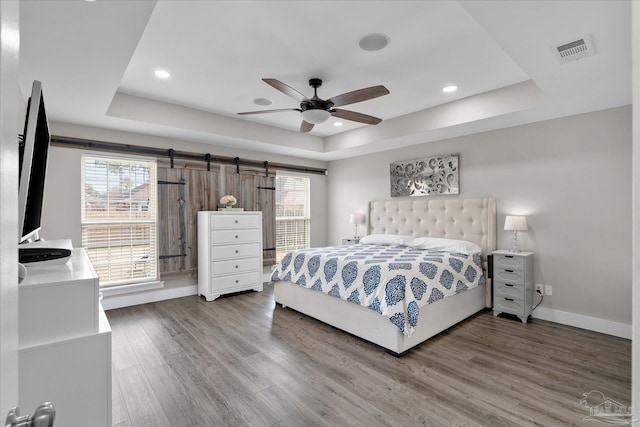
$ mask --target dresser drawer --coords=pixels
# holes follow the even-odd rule
[[[508,297],[500,297],[495,299],[494,306],[494,311],[497,311],[517,315],[525,315],[529,313],[526,309],[524,301]]]
[[[259,242],[261,235],[261,229],[247,229],[225,230],[218,229],[211,231],[211,241],[212,245],[223,244],[246,243],[251,242]]]
[[[525,263],[525,258],[509,255],[494,255],[494,269],[502,269],[500,268],[515,270],[523,270]]]
[[[523,285],[511,284],[507,283],[495,282],[494,285],[495,298],[505,297],[521,301],[525,301],[525,286]]]
[[[255,243],[251,244],[242,244],[223,246],[211,246],[210,253],[211,251],[211,261],[215,261],[219,260],[241,258],[255,257],[259,256],[262,249],[259,243]]]
[[[211,225],[211,229],[227,229],[250,228],[261,228],[261,216],[252,214],[249,215],[245,214],[228,214],[214,214],[216,218],[212,218]]]
[[[507,269],[494,269],[494,281],[497,281],[510,284],[524,285],[525,281],[525,275],[524,271],[513,270]]]
[[[257,256],[256,258],[245,258],[236,260],[218,261],[212,262],[211,267],[211,273],[212,277],[223,275],[234,274],[239,273],[260,271],[261,267],[260,260]]]
[[[235,288],[241,288],[245,289],[248,287],[257,286],[261,284],[260,276],[261,272],[252,272],[254,273],[249,273],[226,276],[219,277],[211,279],[211,286],[213,291],[220,292],[227,290],[232,290]]]

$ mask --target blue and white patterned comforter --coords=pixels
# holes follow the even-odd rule
[[[410,336],[417,324],[420,308],[431,303],[481,285],[485,284],[480,256],[418,249],[402,246],[359,245],[308,249],[289,252],[276,267],[271,276],[272,281],[287,281],[367,307],[385,316],[404,333]]]

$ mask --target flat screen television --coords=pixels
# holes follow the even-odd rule
[[[50,139],[50,132],[44,104],[41,81],[33,81],[32,92],[27,105],[27,110],[23,135],[20,142],[19,155],[19,217],[20,243],[39,239],[38,233],[41,228],[41,222],[45,185],[47,162]]]

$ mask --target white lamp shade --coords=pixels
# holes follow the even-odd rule
[[[331,115],[328,111],[320,109],[308,109],[301,113],[303,120],[309,123],[314,124],[319,124],[324,122],[329,119]]]
[[[527,231],[528,229],[527,223],[526,216],[506,216],[504,226],[504,230],[511,231]]]
[[[350,224],[365,224],[366,218],[365,214],[359,213],[354,213],[350,215]]]

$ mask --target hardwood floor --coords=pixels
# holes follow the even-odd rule
[[[239,294],[209,302],[194,296],[106,312],[113,330],[113,425],[121,426],[438,426],[467,425],[471,426],[584,425],[590,410],[579,403],[584,393],[594,390],[623,405],[630,406],[631,370],[631,341],[533,319],[526,325],[514,318],[495,317],[488,311],[479,313],[397,358],[378,347],[294,311],[274,306],[272,285],[265,285],[265,291]]]

